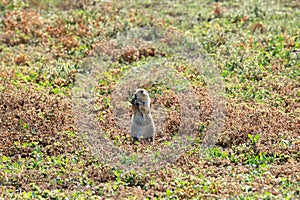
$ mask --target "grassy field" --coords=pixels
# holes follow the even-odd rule
[[[156,0],[134,1],[68,0],[63,2],[55,0],[14,0],[10,1],[0,0],[0,195],[0,199],[90,199],[94,198],[131,199],[300,199],[300,2],[296,0],[268,1],[190,1],[160,1]],[[153,150],[158,157],[157,149],[167,148],[170,141],[191,131],[196,136],[183,152],[173,153],[177,157],[155,170],[148,166],[143,169],[124,170],[113,165],[114,160],[101,160],[102,152],[97,152],[97,134],[91,139],[81,132],[88,130],[89,134],[98,129],[114,146],[134,154],[145,155]],[[151,94],[154,118],[157,126],[157,139],[154,146],[139,144],[131,144],[129,135],[130,109],[126,99],[135,86],[145,87]],[[201,53],[214,62],[215,72],[222,82],[225,115],[220,126],[214,134],[218,136],[208,148],[204,148],[203,142],[214,137],[209,131],[214,119],[215,104],[219,105],[215,99],[209,84],[209,76],[205,76],[204,66],[199,66],[200,72],[190,63],[174,52],[186,44],[185,38],[190,38]],[[168,30],[159,42],[163,44],[178,43],[161,48],[155,42],[140,46],[132,40],[122,40],[121,34],[136,30],[143,30],[147,27],[153,27],[158,30]],[[192,106],[197,107],[197,128],[179,130],[185,122],[184,111]],[[89,92],[83,85],[93,87],[93,99],[87,115],[81,109],[83,105],[74,96],[74,90],[83,91],[81,101]],[[192,88],[192,94],[182,102],[182,88]],[[93,127],[85,128],[84,124],[96,120]],[[134,75],[135,69],[148,76]],[[119,97],[125,100],[120,109]],[[186,47],[191,51],[186,53],[190,56],[192,47]]]

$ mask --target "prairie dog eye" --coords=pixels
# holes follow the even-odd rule
[[[141,91],[140,91],[142,95],[144,92],[142,89]]]

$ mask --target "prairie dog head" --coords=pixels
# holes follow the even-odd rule
[[[150,98],[148,92],[144,89],[137,89],[134,93],[131,101],[130,102],[134,105],[138,105],[150,107]]]

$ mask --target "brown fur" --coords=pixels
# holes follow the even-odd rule
[[[131,125],[131,135],[133,142],[138,141],[143,141],[148,140],[150,139],[153,143],[154,142],[155,134],[155,128],[150,109],[150,99],[148,94],[146,90],[142,89],[137,89],[133,95],[133,97],[131,101],[133,114],[132,116]]]

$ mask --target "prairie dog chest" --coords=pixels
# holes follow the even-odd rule
[[[140,112],[142,111],[139,111],[135,112],[132,116],[132,122],[139,126],[143,127],[144,126],[149,125],[147,124],[151,123],[151,114],[150,112],[146,113]]]

